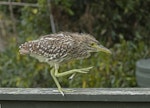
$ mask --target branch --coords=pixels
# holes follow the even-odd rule
[[[38,4],[26,3],[15,2],[11,2],[11,5],[22,6],[27,6],[38,7]],[[10,5],[10,2],[0,1],[0,5]]]
[[[49,0],[47,0],[48,4],[49,12],[50,16],[49,14],[50,18],[50,22],[52,31],[52,33],[56,33],[56,30],[54,21],[51,9],[51,1]]]

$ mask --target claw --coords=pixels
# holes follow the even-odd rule
[[[63,97],[64,95],[64,94],[62,90],[53,90],[53,92],[58,92],[62,94]]]
[[[59,91],[62,95],[63,97],[64,95],[63,91]]]
[[[67,79],[72,80],[73,79],[76,74],[76,73],[73,74]]]
[[[94,67],[90,67],[86,68],[82,68],[81,70],[89,70],[93,68]]]
[[[82,73],[88,73],[89,70],[93,68],[94,67],[89,67],[87,68],[77,69],[77,72]]]
[[[62,95],[63,97],[64,95],[63,90],[60,88],[58,88],[58,90]]]
[[[64,96],[64,92],[74,92],[76,90],[68,89],[64,89],[66,90],[59,88],[57,90],[53,90],[53,92],[58,92],[62,94],[62,96]]]

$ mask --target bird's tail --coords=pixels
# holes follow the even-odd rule
[[[30,52],[30,48],[32,44],[29,44],[32,42],[25,42],[25,43],[20,45],[19,48],[19,50],[20,54],[25,55],[25,54],[29,54]]]

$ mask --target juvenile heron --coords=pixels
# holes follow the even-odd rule
[[[58,91],[63,95],[64,95],[64,91],[61,87],[57,79],[57,77],[62,77],[68,75],[73,75],[73,77],[75,73],[87,73],[92,67],[85,68],[79,69],[75,69],[64,72],[59,73],[59,68],[60,64],[73,59],[81,59],[89,57],[91,52],[97,52],[102,51],[106,53],[110,53],[112,52],[108,49],[99,44],[99,42],[92,36],[88,34],[82,34],[84,33],[78,34],[80,33],[59,32],[61,33],[57,33],[43,36],[36,40],[26,42],[19,47],[20,48],[19,52],[21,53],[19,54],[28,54],[33,57],[34,57],[40,61],[41,62],[45,62],[49,64],[52,68],[52,69],[50,72],[52,77],[56,84],[58,88]]]

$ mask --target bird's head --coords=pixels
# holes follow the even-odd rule
[[[94,37],[90,35],[86,35],[85,37],[84,35],[84,40],[85,40],[84,44],[89,52],[100,52],[98,51],[104,52],[110,54],[111,54],[111,51],[99,43],[99,41],[97,41]]]

